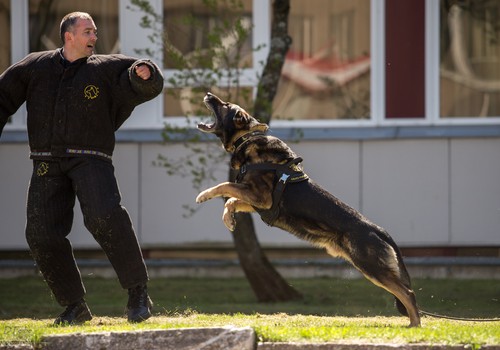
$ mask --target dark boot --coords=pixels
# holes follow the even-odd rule
[[[128,289],[129,298],[127,305],[127,311],[128,321],[136,323],[141,322],[151,317],[152,314],[151,311],[153,304],[150,298],[149,298],[146,285],[140,285],[133,288]]]
[[[91,313],[84,299],[82,299],[66,307],[66,310],[58,316],[54,322],[54,325],[72,325],[81,324],[92,319]]]

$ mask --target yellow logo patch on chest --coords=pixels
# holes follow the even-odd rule
[[[99,94],[99,89],[97,86],[93,85],[87,85],[84,89],[84,97],[90,100],[97,98]]]

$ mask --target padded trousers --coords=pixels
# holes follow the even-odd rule
[[[126,289],[148,282],[148,273],[129,214],[121,204],[121,196],[114,173],[112,162],[91,157],[72,157],[49,160],[33,160],[33,172],[28,191],[27,204],[26,238],[32,255],[46,282],[60,305],[67,306],[77,301],[85,295],[85,289],[80,272],[74,257],[72,246],[68,238],[73,223],[75,198],[78,198],[86,227],[104,251],[116,273],[122,287]]]

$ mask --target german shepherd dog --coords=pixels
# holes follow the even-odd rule
[[[415,295],[411,288],[410,278],[397,245],[384,229],[370,221],[357,211],[329,193],[305,175],[300,166],[301,159],[280,139],[265,134],[269,125],[260,122],[238,105],[224,101],[209,92],[204,98],[205,104],[215,117],[215,122],[210,124],[201,123],[196,127],[202,132],[215,134],[220,140],[225,150],[231,154],[231,167],[239,172],[236,182],[224,182],[201,192],[195,200],[198,204],[216,197],[226,198],[222,219],[226,227],[233,232],[235,227],[234,212],[258,212],[266,223],[280,228],[325,249],[331,256],[344,258],[361,272],[367,279],[395,296],[397,307],[400,313],[409,317],[411,327],[420,326],[420,317]]]

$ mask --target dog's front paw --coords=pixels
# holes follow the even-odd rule
[[[205,190],[198,194],[198,196],[196,198],[196,203],[202,203],[212,198],[209,193],[209,190]]]
[[[223,212],[223,214],[222,219],[225,225],[231,232],[234,231],[236,224],[236,222],[234,216],[234,211],[230,210],[226,205]]]
[[[235,230],[236,222],[233,214],[228,214],[223,216],[223,221],[226,227],[232,232]]]

